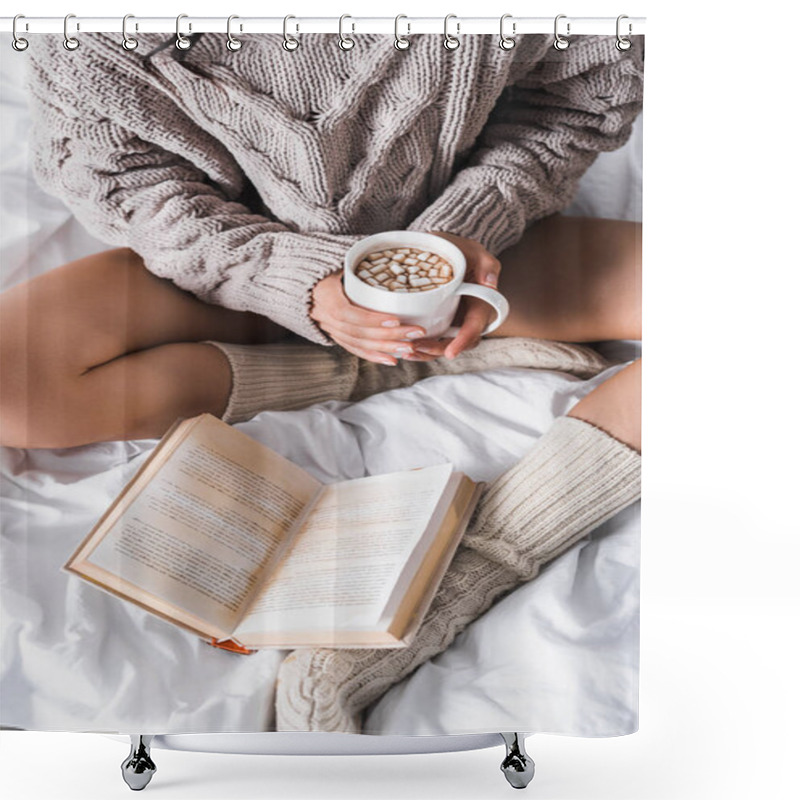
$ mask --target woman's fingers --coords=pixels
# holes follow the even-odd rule
[[[338,280],[330,287],[334,293],[334,303],[326,310],[333,321],[347,324],[361,328],[375,328],[394,329],[399,327],[400,323],[396,315],[368,310],[353,304],[345,294],[342,281]]]
[[[413,343],[408,342],[377,340],[369,339],[364,331],[359,336],[352,336],[335,329],[331,335],[340,343],[344,343],[351,352],[357,349],[374,353],[399,357],[412,354],[414,351]]]
[[[396,335],[396,330],[401,324],[396,315],[388,314],[366,310],[351,303],[349,299],[342,292],[340,301],[332,311],[332,317],[336,322],[361,328],[375,328],[388,330],[390,335]]]
[[[351,303],[344,293],[340,271],[328,276],[317,283],[312,293],[312,307],[309,315],[326,330],[333,324],[339,322],[344,322],[365,327],[384,328],[391,329],[399,327],[400,323],[396,315],[372,311],[358,307]]]
[[[370,349],[366,346],[359,346],[363,343],[354,342],[345,337],[341,339],[332,337],[337,344],[358,357],[365,360],[390,366],[397,366],[399,357],[404,360],[424,362],[436,360],[435,356],[427,355],[419,353],[414,353],[404,354],[396,356],[375,350]]]
[[[475,260],[473,264],[474,275],[474,279],[476,283],[492,288],[497,288],[501,269],[501,264],[499,260],[484,250]]]
[[[341,321],[337,319],[332,319],[329,324],[330,328],[335,331],[337,335],[346,335],[358,339],[381,341],[388,343],[402,343],[406,340],[412,341],[424,337],[425,329],[419,326],[401,325],[397,327],[372,327],[364,325],[357,325]]]
[[[466,279],[491,288],[497,288],[501,266],[500,261],[490,253],[481,243],[476,240],[440,231],[429,231],[432,233],[448,240],[460,248],[465,257],[467,265]]]
[[[452,359],[465,350],[475,347],[480,340],[483,331],[494,316],[494,311],[492,307],[477,298],[463,298],[466,308],[463,322],[457,335],[447,346],[444,352],[445,357]]]
[[[335,336],[330,336],[337,344],[358,357],[365,360],[390,366],[397,366],[397,359],[388,354],[369,350],[356,345],[345,339],[340,339]]]
[[[422,339],[414,343],[415,353],[422,354],[426,354],[432,357],[440,357],[444,355],[445,350],[453,340],[451,337],[446,339]]]
[[[315,289],[315,301],[311,316],[332,339],[348,337],[352,340],[361,340],[361,349],[374,349],[380,352],[386,352],[399,348],[403,340],[411,340],[425,336],[425,329],[417,325],[403,325],[395,315],[368,310],[353,304],[345,294],[339,275],[332,275],[320,282]],[[385,343],[378,347],[367,347],[368,342]],[[400,352],[411,352],[411,348],[405,347]]]
[[[480,342],[483,332],[495,315],[494,309],[478,298],[464,297],[455,324],[460,326],[455,338],[435,339],[428,339],[424,338],[414,342],[415,352],[423,353],[439,357],[444,356],[450,359],[454,358],[459,354],[476,346]],[[460,325],[458,320],[461,316]]]

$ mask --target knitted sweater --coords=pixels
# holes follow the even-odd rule
[[[142,33],[137,51],[125,52],[116,34],[84,34],[78,52],[65,52],[59,36],[31,36],[29,83],[33,121],[34,174],[45,189],[63,199],[84,226],[106,243],[133,248],[151,271],[212,304],[260,313],[311,341],[332,343],[309,316],[313,285],[342,266],[345,251],[361,236],[392,229],[439,230],[477,239],[495,255],[519,240],[528,223],[565,207],[596,153],[621,147],[641,106],[643,75],[642,39],[624,54],[614,49],[615,37],[574,37],[566,51],[557,52],[549,36],[520,36],[513,51],[501,51],[494,36],[465,36],[454,53],[443,49],[440,36],[416,36],[407,52],[396,51],[387,35],[360,35],[352,52],[341,51],[337,36],[306,34],[296,52],[285,52],[277,35],[249,36],[240,52],[229,52],[222,34],[205,34],[184,54],[170,46],[157,50],[166,37]]]

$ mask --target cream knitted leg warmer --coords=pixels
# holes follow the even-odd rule
[[[616,513],[636,500],[640,493],[640,455],[587,422],[571,417],[560,417],[521,461],[487,485],[464,537],[414,641],[408,648],[392,650],[360,649],[313,649],[293,651],[281,664],[276,691],[276,720],[277,730],[360,732],[362,710],[428,659],[446,649],[458,633],[512,588],[537,576],[539,569]]]
[[[264,345],[242,345],[208,340],[204,343],[214,345],[227,357],[232,372],[232,388],[221,420],[231,424],[247,420],[264,410],[282,411],[303,408],[329,400],[347,400],[353,391],[358,379],[358,358],[340,348],[298,343],[279,343]]]
[[[288,410],[302,408],[327,400],[358,401],[378,392],[410,385],[423,378],[435,375],[456,374],[506,367],[521,367],[562,371],[583,378],[591,377],[609,366],[609,362],[589,347],[527,338],[508,337],[484,339],[474,348],[461,354],[452,361],[442,358],[428,362],[401,361],[394,367],[365,361],[337,346],[329,347],[296,342],[261,345],[244,345],[207,341],[225,353],[232,370],[232,389],[222,419],[229,423],[244,421],[264,410]]]

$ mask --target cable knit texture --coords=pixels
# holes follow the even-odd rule
[[[387,650],[319,648],[293,651],[280,666],[276,695],[276,726],[281,731],[362,732],[361,712],[397,682],[450,645],[457,634],[518,584],[533,579],[542,567],[640,496],[640,454],[580,419],[561,416],[521,461],[488,484],[429,610],[413,642],[408,648]]]
[[[278,35],[251,35],[240,52],[227,51],[224,34],[205,34],[184,54],[164,44],[163,35],[140,33],[137,51],[124,51],[116,34],[83,33],[79,54],[65,52],[59,35],[32,36],[29,49],[34,171],[42,187],[63,199],[88,230],[109,244],[132,247],[152,271],[208,302],[260,313],[311,341],[333,344],[309,316],[312,289],[320,279],[341,268],[345,251],[361,236],[392,229],[439,230],[477,239],[496,255],[519,240],[527,224],[565,207],[597,152],[618,149],[628,137],[642,99],[643,45],[639,36],[627,53],[615,50],[615,37],[573,37],[568,51],[556,52],[549,36],[519,36],[514,50],[502,51],[492,36],[466,36],[455,53],[443,49],[440,36],[415,35],[407,52],[393,49],[390,35],[359,35],[354,52],[343,52],[332,35],[304,34],[299,49],[287,54]]]
[[[428,362],[399,361],[395,368],[363,360],[339,347],[327,348],[297,342],[262,345],[243,345],[208,341],[227,356],[232,371],[232,388],[222,420],[230,424],[247,420],[264,410],[282,411],[303,408],[326,400],[359,401],[378,392],[412,385],[418,380],[437,375],[452,375],[508,367],[543,369],[566,372],[585,379],[595,375],[611,364],[589,347],[544,340],[512,337],[481,340],[476,347],[461,354],[452,361],[442,358]]]

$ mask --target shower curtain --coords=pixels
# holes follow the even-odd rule
[[[1,435],[3,727],[30,730],[189,733],[301,730],[420,735],[518,731],[611,737],[636,731],[638,686],[639,468],[635,375],[642,357],[637,316],[641,231],[642,37],[523,35],[498,46],[497,36],[370,36],[241,34],[180,35],[119,34],[31,35],[29,47],[2,50]],[[346,612],[317,600],[306,608],[334,645],[229,650],[64,568],[154,452],[174,421],[208,413],[302,469],[323,485],[446,465],[477,483],[480,493],[445,561],[411,639],[394,648],[338,647],[332,625]],[[497,289],[511,305],[508,319],[492,335],[478,336],[494,315],[480,299],[462,300],[453,323],[472,338],[409,337],[405,324],[369,327],[339,280],[348,251],[363,238],[386,230],[433,234],[465,254],[465,281]],[[340,599],[359,525],[334,511],[325,553],[334,562],[323,597]],[[396,247],[386,256],[408,280],[431,253]],[[176,538],[196,548],[197,508],[184,505]],[[209,564],[191,548],[173,557],[175,569],[191,563],[210,587]],[[134,566],[118,547],[112,558],[122,578],[164,568]],[[393,523],[382,516],[370,544],[395,542]],[[221,516],[212,515],[207,538],[219,537]],[[620,386],[626,402],[606,400]],[[379,505],[398,499],[385,487]]]

